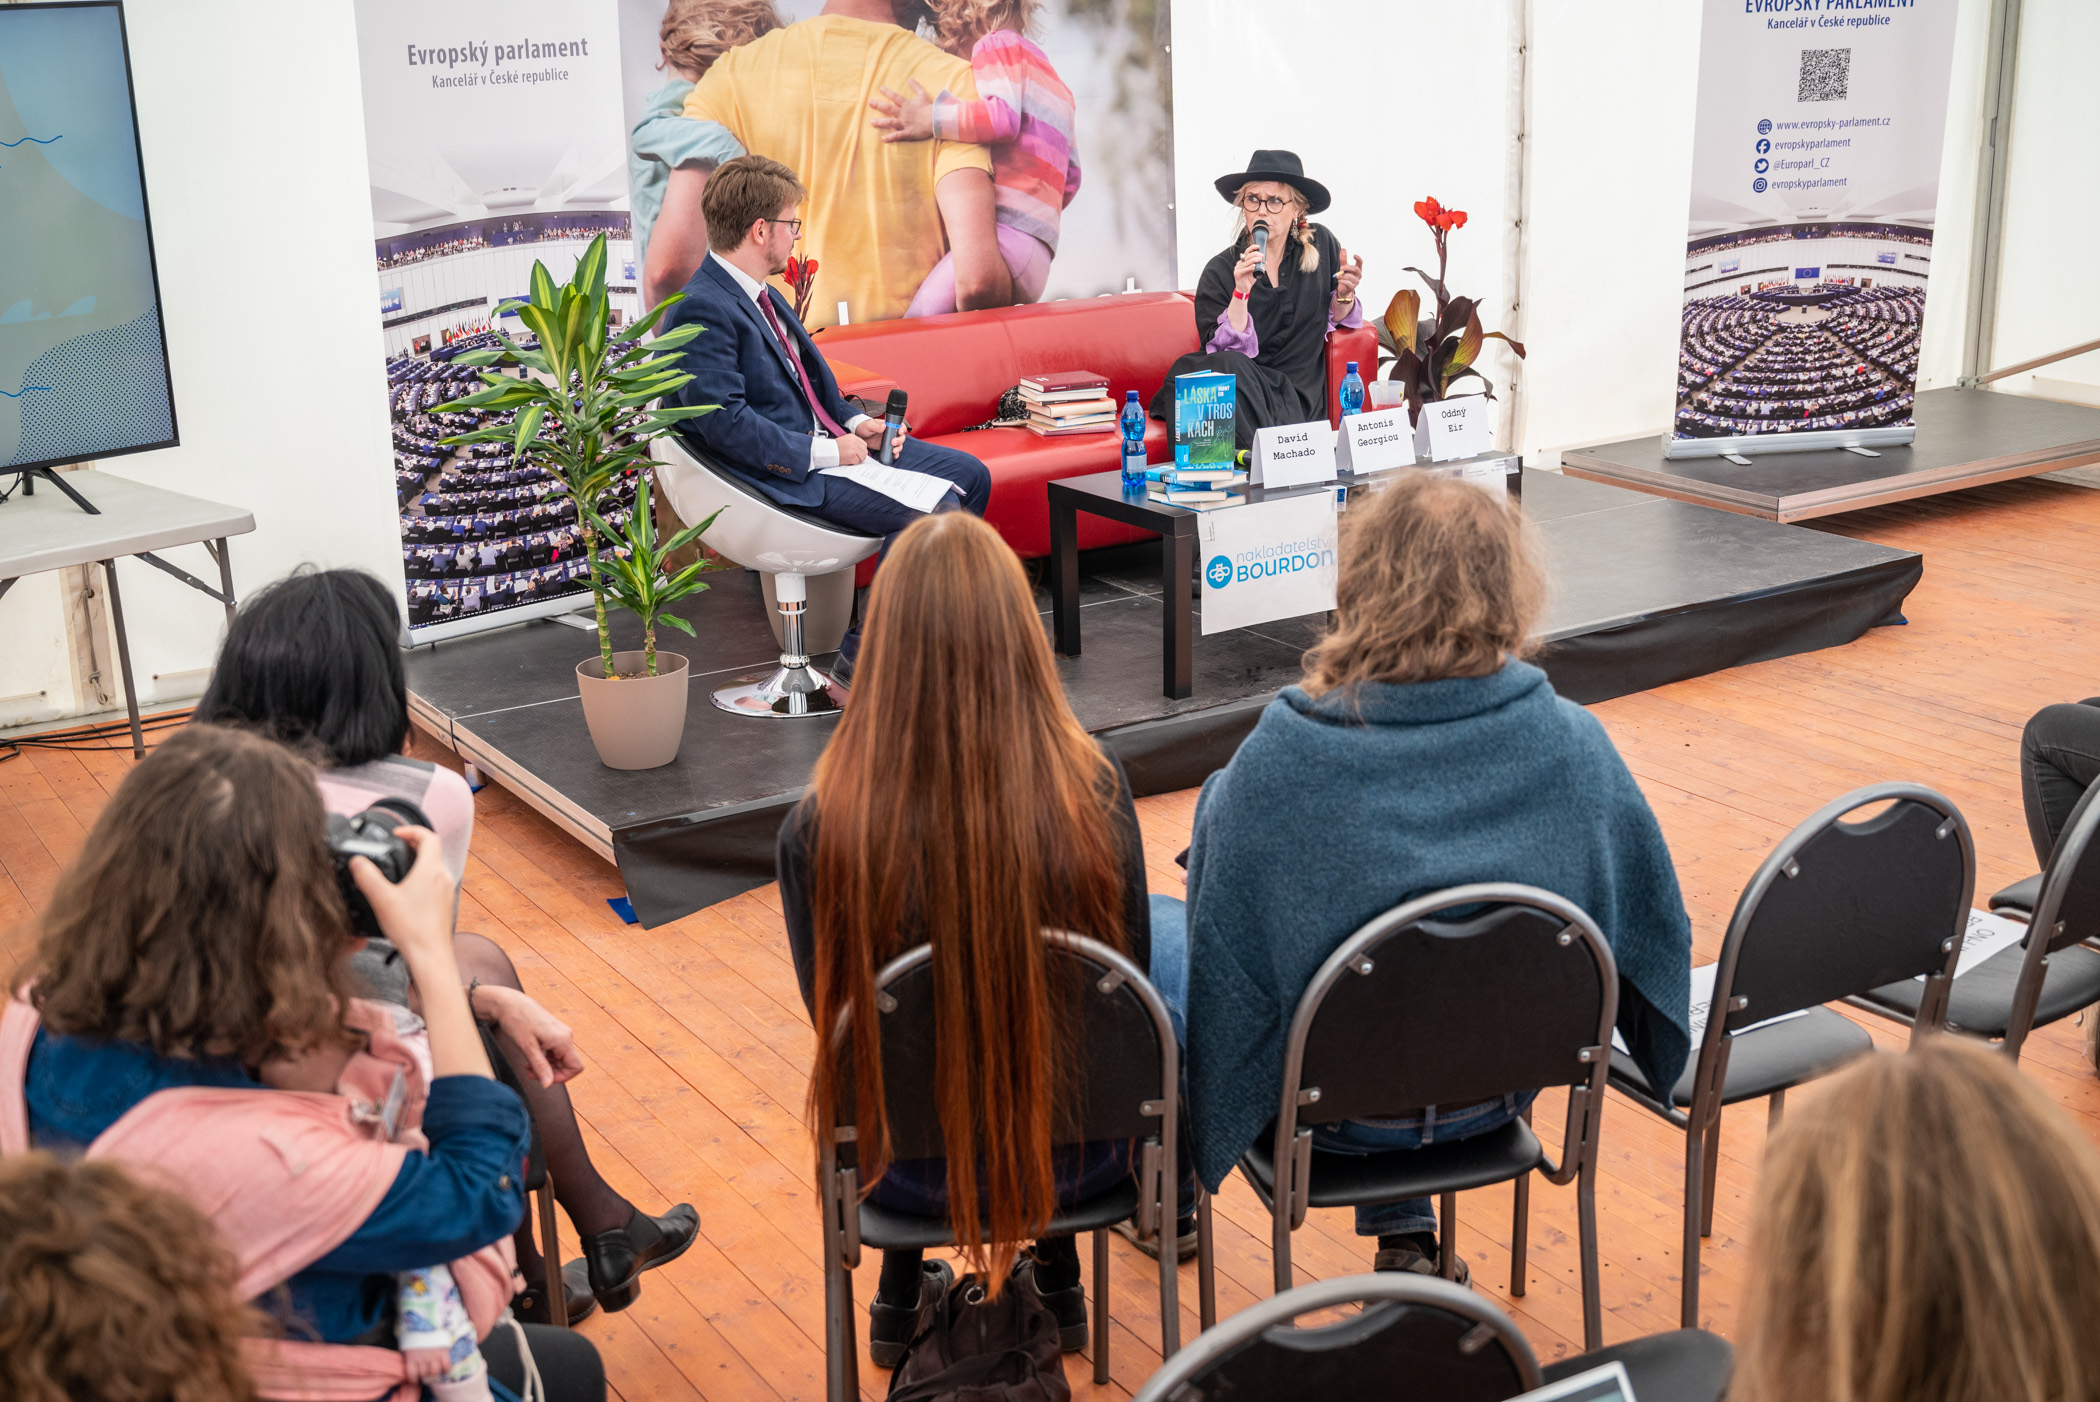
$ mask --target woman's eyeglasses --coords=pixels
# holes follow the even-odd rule
[[[1286,197],[1254,195],[1242,195],[1238,202],[1242,208],[1251,213],[1275,213],[1283,211],[1291,206],[1292,201]]]

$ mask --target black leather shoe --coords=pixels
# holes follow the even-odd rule
[[[692,1246],[700,1224],[697,1212],[688,1204],[679,1204],[660,1217],[648,1218],[637,1209],[627,1227],[584,1237],[582,1243],[590,1283],[597,1302],[609,1313],[627,1309],[640,1295],[640,1274],[676,1259]]]
[[[879,1294],[870,1303],[870,1360],[879,1368],[894,1369],[920,1330],[924,1321],[939,1304],[954,1281],[953,1268],[945,1261],[923,1261],[919,1297],[913,1306],[886,1303]]]
[[[567,1322],[572,1328],[597,1310],[598,1302],[591,1288],[587,1263],[580,1257],[569,1261],[562,1267],[561,1278],[566,1292]],[[521,1323],[553,1324],[546,1288],[544,1283],[529,1286],[513,1298],[512,1311]]]
[[[1045,1290],[1038,1285],[1035,1274],[1036,1262],[1024,1255],[1016,1260],[1010,1283],[1033,1290],[1055,1319],[1059,1329],[1061,1352],[1072,1353],[1084,1350],[1089,1343],[1089,1319],[1083,1283],[1058,1290]]]
[[[827,670],[829,675],[841,684],[850,688],[857,663],[857,656],[850,658],[840,654]]]

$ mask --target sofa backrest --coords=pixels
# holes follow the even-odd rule
[[[1001,309],[828,328],[815,337],[827,355],[893,379],[910,394],[909,415],[914,431],[925,438],[952,433],[994,417],[1000,395],[1028,374],[1088,369],[1110,379],[1110,393],[1119,400],[1130,389],[1149,402],[1175,358],[1198,349],[1192,302],[1177,292],[1123,294]]]

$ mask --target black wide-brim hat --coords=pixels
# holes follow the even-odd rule
[[[1299,157],[1295,152],[1278,150],[1255,150],[1244,172],[1219,177],[1214,186],[1228,203],[1234,202],[1241,187],[1253,181],[1274,181],[1290,184],[1306,197],[1309,214],[1317,214],[1325,210],[1331,202],[1328,190],[1322,185],[1306,177]]]

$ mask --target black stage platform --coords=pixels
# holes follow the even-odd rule
[[[755,575],[724,571],[686,613],[700,636],[671,644],[693,659],[687,733],[678,760],[656,771],[616,772],[598,764],[582,719],[572,668],[594,650],[592,634],[546,619],[416,649],[407,658],[413,715],[431,734],[620,867],[638,917],[655,926],[773,879],[773,839],[836,721],[741,718],[713,708],[707,692],[735,677],[769,667],[775,651]],[[1923,572],[1921,556],[1806,529],[1776,525],[1543,472],[1524,473],[1522,502],[1548,549],[1552,588],[1541,660],[1561,693],[1585,704],[1762,659],[1842,644],[1878,623],[1900,621],[1900,606]],[[1161,619],[1156,543],[1082,554],[1085,655],[1059,658],[1059,672],[1080,722],[1114,747],[1139,795],[1191,787],[1225,762],[1277,690],[1297,680],[1300,658],[1324,620],[1319,615],[1194,639],[1192,697],[1171,701],[1159,691]],[[640,646],[630,619],[620,617],[616,646]],[[1037,589],[1048,629],[1049,596]]]
[[[1875,457],[1840,449],[1756,455],[1747,466],[1718,457],[1664,459],[1659,436],[1563,452],[1562,470],[1572,476],[1780,522],[1798,521],[2100,461],[2100,409],[1977,389],[1937,389],[1918,394],[1915,403],[1916,442],[1910,445],[1877,448]]]

